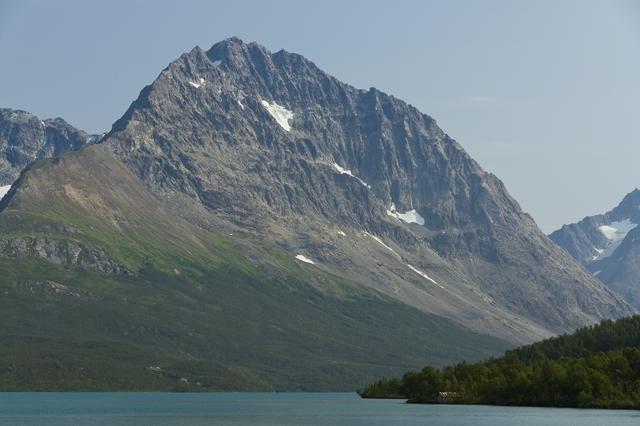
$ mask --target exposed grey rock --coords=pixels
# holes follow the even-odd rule
[[[104,273],[125,274],[130,273],[127,269],[111,259],[102,249],[89,247],[73,241],[54,239],[39,237],[17,237],[15,238],[0,240],[0,256],[8,258],[19,258],[34,257],[42,259],[55,265],[61,265],[76,266],[93,269]]]
[[[39,293],[52,294],[80,298],[92,298],[92,295],[80,290],[73,288],[61,283],[49,280],[27,280],[19,282],[18,287],[26,290],[32,293]]]
[[[0,108],[0,186],[12,184],[17,178],[22,170],[35,160],[57,157],[65,152],[78,149],[88,143],[93,143],[98,140],[98,136],[91,136],[80,130],[75,128],[60,118],[41,120],[34,115],[24,111]]]

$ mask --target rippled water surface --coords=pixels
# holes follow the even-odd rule
[[[309,425],[332,426],[344,425],[365,426],[375,425],[502,426],[556,425],[561,426],[640,426],[640,411],[554,409],[507,407],[432,405],[405,404],[399,400],[364,400],[352,393],[209,393],[203,394],[159,393],[0,393],[0,425],[107,425],[111,426],[126,425],[182,425],[186,426],[205,425]]]

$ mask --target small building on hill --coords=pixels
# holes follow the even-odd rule
[[[441,404],[448,403],[452,402],[457,396],[457,392],[438,392],[436,396],[436,402]]]

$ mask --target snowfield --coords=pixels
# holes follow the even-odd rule
[[[8,185],[4,186],[0,186],[0,200],[8,193],[11,187],[11,185]]]
[[[617,221],[607,225],[603,225],[598,228],[609,241],[608,245],[602,249],[595,248],[599,253],[597,257],[593,260],[601,260],[611,256],[620,245],[629,232],[638,226],[638,225],[632,222],[628,219],[624,219],[623,221]]]
[[[364,235],[368,236],[373,239],[378,243],[384,247],[388,250],[394,253],[396,252],[393,249],[387,245],[378,237],[368,232],[364,232]]]
[[[409,264],[407,264],[407,265],[410,269],[418,274],[424,278],[428,280],[437,286],[443,289],[445,288],[443,286],[439,284],[425,273]]]
[[[311,264],[315,264],[315,262],[305,256],[301,254],[299,254],[295,256],[296,259],[303,262]]]
[[[200,87],[205,83],[205,79],[204,78],[200,78],[198,83],[190,81],[188,83],[196,89]]]
[[[272,104],[262,99],[261,103],[263,106],[276,121],[285,131],[290,132],[291,128],[289,124],[289,120],[293,119],[293,112],[280,105],[275,102]]]
[[[364,186],[370,190],[371,186],[361,179],[353,174],[351,170],[343,168],[339,165],[337,163],[333,163],[334,168],[341,174],[345,174],[356,179],[357,180]]]
[[[408,211],[404,213],[397,211],[396,207],[394,203],[392,203],[390,208],[387,211],[387,215],[394,217],[406,223],[415,223],[422,226],[425,222],[423,217],[414,209]]]

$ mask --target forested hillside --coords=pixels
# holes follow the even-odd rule
[[[419,372],[409,372],[401,378],[380,380],[361,391],[362,397],[404,397],[410,402],[427,403],[436,401],[439,392],[446,392],[446,402],[476,404],[519,405],[577,407],[622,408],[640,408],[640,315],[615,321],[604,321],[597,325],[580,329],[576,333],[553,338],[531,345],[507,351],[503,357],[473,364],[461,363],[442,369],[427,366]]]

